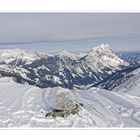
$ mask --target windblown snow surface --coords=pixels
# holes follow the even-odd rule
[[[76,90],[72,91],[60,87],[52,88],[41,89],[37,87],[33,86],[25,85],[9,82],[0,81],[0,127],[27,127],[25,128],[34,127],[63,127],[140,127],[140,98],[130,95],[117,93],[104,90],[100,89],[93,88],[86,90]],[[59,92],[64,92],[71,93],[72,96],[68,97],[76,101],[76,102],[83,103],[83,106],[81,106],[79,112],[76,114],[65,117],[58,117],[54,118],[50,117],[45,117],[46,113],[50,111],[53,100]]]

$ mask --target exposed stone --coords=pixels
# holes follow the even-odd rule
[[[54,109],[53,111],[46,114],[46,117],[54,117],[52,118],[59,117],[66,117],[71,114],[75,114],[78,113],[80,105],[81,104],[74,104],[76,105],[72,108],[68,108],[67,110],[60,110]]]

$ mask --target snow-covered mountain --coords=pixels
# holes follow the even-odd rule
[[[116,87],[122,84],[129,79],[134,76],[133,71],[138,70],[136,69],[140,68],[140,66],[132,66],[130,67],[129,67],[125,69],[117,71],[117,72],[110,75],[106,78],[100,82],[94,85],[92,85],[93,88],[93,86],[101,88],[108,90],[112,90]]]
[[[46,56],[45,54],[36,52],[28,51],[21,49],[2,49],[4,50],[0,50],[0,64],[4,63],[5,64],[18,65],[16,66],[20,65],[29,64],[36,60],[37,60],[43,57],[44,59]]]
[[[140,96],[140,67],[136,69],[126,75],[128,77],[129,75],[129,77],[126,81],[119,85],[114,88],[113,91],[122,92],[120,93],[125,93],[135,96]]]
[[[112,92],[101,89],[92,88],[87,90],[71,90],[60,87],[41,89],[37,87],[8,82],[0,82],[0,127],[58,127],[116,127],[140,127],[140,97],[131,95]],[[73,112],[67,116],[63,117],[51,117],[45,115],[51,111],[59,106],[63,109],[63,104],[72,103],[68,102],[70,101],[74,103],[79,104],[77,112]],[[62,110],[57,110],[56,114],[57,113]],[[56,105],[56,101],[58,101],[57,107]],[[64,96],[64,100],[62,100]]]
[[[26,83],[40,87],[51,87],[60,86],[65,87],[71,89],[75,87],[81,87],[95,84],[101,81],[107,77],[111,74],[123,69],[129,65],[128,63],[119,58],[115,54],[111,49],[109,45],[105,44],[100,44],[102,45],[98,46],[89,52],[82,54],[70,53],[72,52],[65,51],[55,54],[49,54],[27,51],[19,49],[9,50],[1,50],[0,53],[0,70],[1,78],[6,77],[6,79],[12,78],[15,82],[22,83]]]
[[[132,65],[119,58],[111,49],[109,45],[105,44],[101,44],[89,52],[79,53],[74,53],[65,51],[54,54],[40,53],[18,49],[10,50],[0,50],[0,127],[140,127],[140,96],[139,92],[140,88],[140,65]]]

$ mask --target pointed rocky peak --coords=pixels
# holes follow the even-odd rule
[[[112,48],[107,44],[101,44],[99,45],[98,46],[93,48],[93,52],[95,50],[103,49],[101,50],[106,50],[107,48],[107,50]]]
[[[90,51],[89,55],[95,55],[96,53],[100,54],[104,54],[113,53],[112,49],[111,48],[108,44],[102,44],[98,46],[93,48],[92,51]]]
[[[102,44],[94,48],[93,49],[93,50],[89,52],[86,58],[87,60],[92,61],[96,61],[98,64],[100,61],[100,64],[104,65],[108,66],[107,65],[112,67],[116,67],[120,65],[124,66],[128,66],[129,64],[123,60],[118,57],[112,50],[110,46],[107,44]]]

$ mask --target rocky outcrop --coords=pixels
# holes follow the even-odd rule
[[[56,97],[50,105],[52,109],[52,111],[47,113],[46,116],[47,117],[66,117],[71,114],[75,114],[79,112],[77,111],[79,111],[81,106],[83,106],[83,104],[81,103],[76,102],[76,100],[74,100],[72,93],[68,92],[63,92],[56,94]]]

